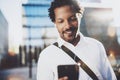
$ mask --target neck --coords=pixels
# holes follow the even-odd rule
[[[76,35],[78,36],[72,40],[74,41],[69,42],[75,46],[77,45],[80,39],[80,35]]]

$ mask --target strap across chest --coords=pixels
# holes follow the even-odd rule
[[[81,68],[94,80],[98,80],[97,76],[95,74],[83,61],[76,55],[69,49],[63,45],[60,47],[62,48],[58,47],[58,43],[56,42],[52,45],[54,45],[59,48],[61,49],[66,53],[77,63],[78,63]]]

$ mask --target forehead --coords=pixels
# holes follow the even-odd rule
[[[63,17],[73,15],[74,13],[71,7],[69,6],[61,6],[63,7],[59,7],[54,10],[55,16],[55,18],[59,17]]]

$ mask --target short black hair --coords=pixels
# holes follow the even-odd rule
[[[51,5],[49,9],[48,8],[49,16],[52,22],[56,21],[55,20],[55,15],[54,10],[59,7],[67,5],[71,6],[73,10],[77,13],[81,13],[81,9],[80,4],[78,4],[77,0],[53,0],[51,3]]]

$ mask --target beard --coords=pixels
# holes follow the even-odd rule
[[[62,38],[66,41],[71,43],[76,37],[77,32],[78,28],[74,27],[70,27],[70,28],[63,31],[62,34]]]

